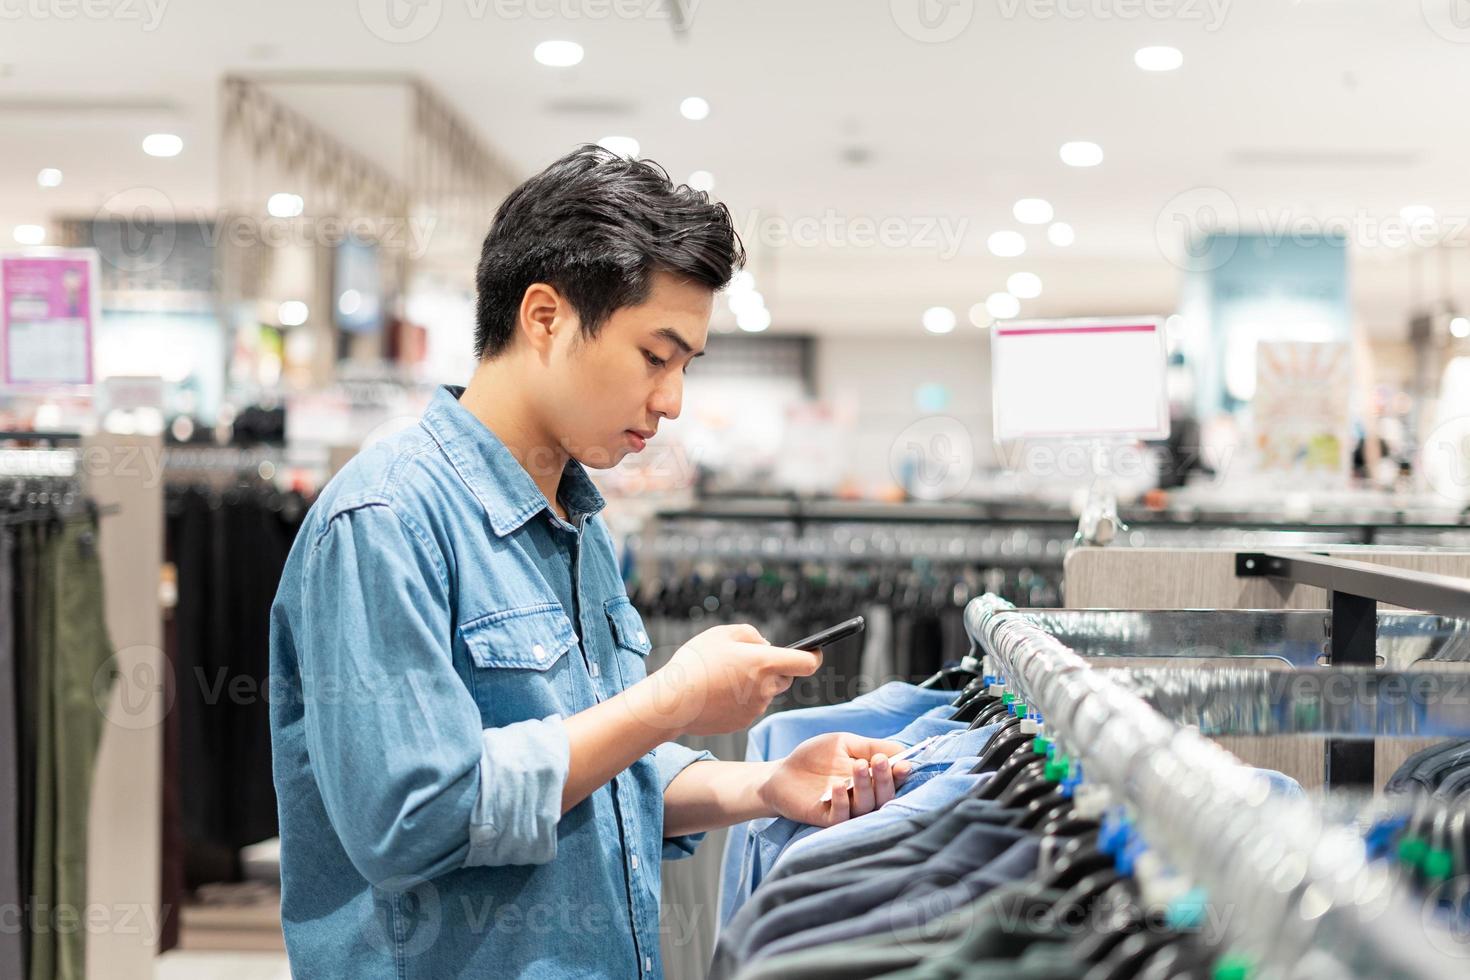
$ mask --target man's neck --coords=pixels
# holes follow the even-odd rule
[[[525,405],[515,395],[517,384],[508,358],[480,362],[459,403],[496,435],[527,471],[552,506],[553,511],[565,519],[567,515],[558,498],[558,490],[568,457],[564,450],[536,421]]]

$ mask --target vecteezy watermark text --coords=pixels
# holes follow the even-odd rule
[[[703,0],[462,0],[464,16],[473,23],[489,19],[571,22],[621,20],[677,21],[684,28],[690,24]],[[370,33],[384,41],[397,44],[413,43],[422,40],[437,29],[443,19],[445,0],[358,0],[359,17]]]
[[[969,226],[969,219],[950,216],[845,214],[832,208],[819,213],[795,216],[765,213],[754,209],[737,218],[737,229],[745,242],[755,241],[772,248],[786,247],[848,249],[915,249],[933,251],[943,260],[951,259],[960,251]]]
[[[0,20],[13,22],[20,21],[72,21],[79,20],[139,22],[144,32],[153,32],[160,26],[170,0],[0,0]]]

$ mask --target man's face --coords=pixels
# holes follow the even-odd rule
[[[664,419],[677,418],[681,410],[684,372],[705,347],[714,295],[707,287],[658,272],[646,302],[614,311],[594,339],[585,340],[578,329],[555,341],[546,389],[538,393],[542,414],[565,450],[584,465],[597,469],[613,467],[629,453],[640,452]]]

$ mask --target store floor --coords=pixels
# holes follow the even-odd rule
[[[159,959],[155,972],[155,980],[292,980],[285,954],[200,951],[196,952],[174,951],[165,954]]]

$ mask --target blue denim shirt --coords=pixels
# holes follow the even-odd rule
[[[663,840],[663,793],[675,775],[706,754],[666,742],[563,815],[559,814],[570,754],[563,719],[609,698],[644,677],[650,641],[622,585],[599,494],[578,462],[568,462],[558,492],[570,520],[559,519],[528,473],[499,439],[457,402],[461,388],[439,390],[421,423],[365,450],[328,484],[309,513],[290,555],[271,614],[271,727],[281,832],[283,929],[294,975],[314,978],[574,977],[648,978],[661,976],[659,941],[660,858],[692,854],[702,835]]]

